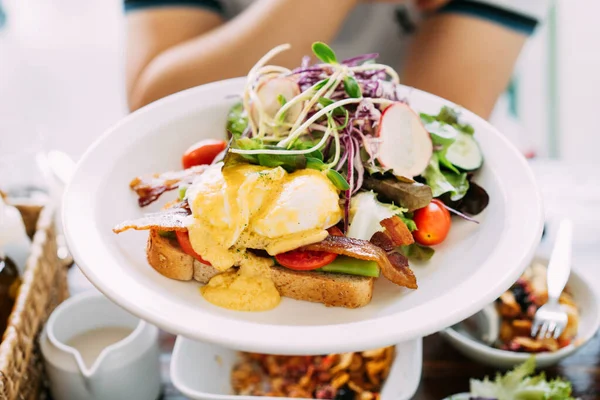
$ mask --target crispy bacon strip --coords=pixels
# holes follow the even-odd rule
[[[414,243],[414,239],[412,234],[406,225],[399,216],[394,216],[380,221],[380,225],[385,228],[385,233],[388,235],[395,246],[402,246],[409,245]]]
[[[190,211],[187,205],[187,202],[183,202],[158,212],[147,214],[140,218],[125,221],[117,225],[113,229],[113,231],[118,234],[129,229],[141,230],[156,229],[178,231],[183,231],[187,229],[184,223],[187,216],[190,215]]]
[[[172,171],[134,178],[130,183],[131,189],[135,191],[139,197],[138,202],[140,207],[147,206],[159,198],[164,192],[176,189],[182,184],[191,183],[195,177],[203,173],[208,166],[201,165],[178,171]]]
[[[370,242],[379,247],[383,249],[386,253],[394,251],[396,247],[390,236],[382,231],[379,231],[374,233],[370,240]]]
[[[383,275],[389,280],[397,285],[413,289],[417,288],[416,278],[408,265],[408,260],[402,255],[394,251],[388,252],[382,248],[368,241],[340,236],[328,236],[325,240],[302,247],[301,250],[322,251],[349,256],[350,257],[365,260],[369,260],[377,262],[382,271]]]

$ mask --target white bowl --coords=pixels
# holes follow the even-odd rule
[[[157,209],[175,194],[146,209],[138,208],[135,194],[129,188],[130,179],[138,175],[180,168],[181,155],[190,144],[204,138],[223,137],[227,111],[235,100],[230,96],[241,93],[245,79],[234,79],[202,86],[171,96],[131,114],[102,136],[83,156],[64,196],[64,225],[69,247],[78,265],[91,282],[108,297],[132,313],[168,331],[198,340],[218,343],[231,348],[266,353],[291,354],[312,354],[335,353],[391,345],[427,335],[461,321],[495,299],[515,281],[529,262],[541,235],[542,215],[540,200],[533,175],[525,160],[513,146],[487,122],[467,111],[462,112],[463,119],[472,124],[485,157],[485,164],[476,179],[490,194],[489,208],[478,217],[479,225],[455,218],[447,240],[436,248],[436,254],[428,264],[413,266],[420,288],[413,291],[393,285],[384,278],[378,279],[371,304],[359,309],[343,309],[284,298],[278,308],[265,312],[237,312],[219,308],[204,300],[196,282],[180,282],[163,277],[149,266],[146,259],[146,233],[132,231],[116,236],[111,228],[120,222]],[[421,91],[404,88],[412,107],[418,111],[436,113],[449,102]]]
[[[579,330],[575,342],[555,352],[536,353],[536,365],[540,368],[545,368],[555,364],[578,350],[595,335],[600,325],[599,299],[593,288],[584,277],[576,271],[572,271],[568,283],[571,292],[580,310]],[[520,353],[502,350],[490,347],[456,331],[450,327],[441,332],[442,336],[461,353],[470,358],[484,364],[494,367],[507,369],[526,361],[530,355],[529,353]]]
[[[280,397],[244,396],[232,394],[230,374],[233,367],[237,360],[237,352],[214,344],[193,341],[179,336],[176,341],[172,357],[170,371],[172,384],[184,395],[192,399],[213,400],[274,400],[289,399]],[[419,385],[422,366],[422,339],[416,339],[409,342],[396,345],[396,355],[389,376],[384,385],[381,394],[381,400],[407,400],[413,397]]]

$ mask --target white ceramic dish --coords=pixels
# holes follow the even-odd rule
[[[279,400],[288,398],[281,398],[233,395],[230,380],[230,374],[233,366],[237,360],[237,352],[217,345],[194,341],[179,336],[176,341],[172,357],[170,371],[172,384],[188,398],[202,400]],[[411,399],[418,387],[420,381],[422,365],[422,339],[418,338],[401,344],[396,345],[396,355],[388,378],[382,389],[381,400],[406,400]]]
[[[588,282],[577,271],[573,270],[568,282],[568,286],[580,310],[580,320],[579,333],[574,343],[555,352],[540,353],[536,355],[536,364],[538,368],[545,368],[555,364],[578,350],[594,336],[600,326],[600,312],[599,305],[600,299]],[[496,349],[488,346],[458,332],[450,327],[440,333],[459,351],[466,356],[487,365],[499,368],[511,368],[517,364],[525,362],[530,355],[526,353],[518,353]]]
[[[456,219],[449,236],[428,264],[414,267],[420,289],[413,291],[397,287],[382,278],[376,283],[372,303],[360,309],[327,308],[321,305],[284,298],[280,306],[269,312],[234,312],[213,306],[201,297],[198,283],[176,281],[163,277],[148,266],[145,253],[147,234],[142,232],[127,232],[117,236],[110,229],[119,222],[159,208],[167,199],[142,210],[138,207],[135,194],[129,189],[130,179],[141,174],[180,168],[181,155],[190,144],[204,138],[223,137],[227,110],[236,100],[230,97],[242,91],[244,79],[239,78],[199,87],[171,96],[131,114],[102,136],[83,156],[64,197],[64,225],[69,247],[79,267],[100,291],[129,311],[168,331],[194,339],[218,343],[230,348],[267,353],[294,354],[313,354],[349,351],[395,344],[430,334],[460,321],[495,299],[516,280],[531,258],[541,235],[542,215],[539,196],[532,173],[525,160],[506,139],[484,120],[467,111],[463,111],[463,119],[473,125],[485,157],[485,163],[476,180],[489,192],[491,199],[488,209],[479,217],[480,225]],[[406,88],[405,95],[414,109],[436,114],[443,105],[453,104],[429,94]]]

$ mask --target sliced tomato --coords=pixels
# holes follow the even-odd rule
[[[314,270],[329,264],[337,258],[337,254],[315,251],[306,251],[294,250],[288,252],[282,253],[275,256],[276,259],[279,264],[287,268],[300,271]]]
[[[212,265],[208,261],[204,260],[197,252],[195,252],[191,244],[188,231],[175,231],[178,242],[182,250],[187,254],[193,257],[202,263],[209,265]]]
[[[329,264],[335,260],[338,255],[333,253],[317,251],[310,251],[292,250],[275,256],[276,261],[281,265],[287,268],[300,271],[314,270]],[[343,236],[342,232],[335,226],[328,229],[330,235],[335,236]]]
[[[419,244],[429,246],[439,244],[444,241],[451,227],[451,217],[449,212],[440,200],[433,199],[426,207],[416,210],[413,218],[418,229],[412,233],[414,238]]]
[[[218,154],[222,152],[227,147],[227,142],[222,140],[206,139],[196,143],[186,150],[182,158],[183,169],[186,169],[198,165],[207,165],[212,163]]]

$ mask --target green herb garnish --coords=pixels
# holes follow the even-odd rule
[[[350,97],[354,98],[358,98],[362,97],[362,93],[360,87],[357,82],[353,77],[347,76],[343,81],[343,85],[346,92]]]
[[[316,57],[325,63],[333,64],[337,64],[337,59],[335,54],[333,50],[326,44],[322,42],[315,42],[312,46],[313,53],[317,56]]]

